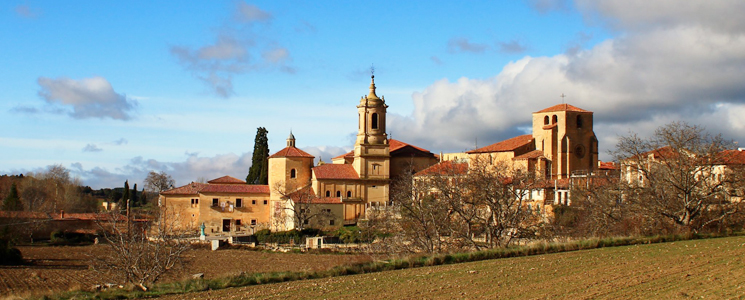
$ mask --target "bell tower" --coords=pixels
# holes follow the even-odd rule
[[[370,91],[368,95],[361,97],[358,107],[358,132],[354,148],[354,156],[353,167],[358,174],[361,180],[365,180],[369,190],[370,196],[378,201],[388,201],[382,199],[387,199],[387,187],[390,176],[390,163],[389,144],[388,137],[386,133],[386,116],[388,105],[386,105],[384,97],[378,97],[376,93],[376,88],[373,75],[371,78]],[[380,195],[372,196],[379,193]]]

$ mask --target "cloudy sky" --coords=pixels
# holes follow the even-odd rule
[[[600,141],[601,159],[606,159],[618,136],[634,132],[647,136],[658,126],[674,121],[687,121],[739,142],[745,142],[745,12],[744,1],[648,1],[644,0],[574,1],[372,1],[123,1],[9,1],[0,2],[0,161],[0,174],[28,173],[59,163],[94,188],[122,186],[125,179],[140,183],[149,170],[166,171],[180,184],[227,175],[245,179],[248,170],[257,126],[269,129],[270,152],[281,150],[291,129],[299,147],[325,160],[351,149],[356,131],[356,104],[368,91],[370,68],[374,64],[378,92],[390,104],[388,129],[392,137],[439,153],[461,151],[496,142],[529,131],[532,112],[560,103],[563,92],[567,103],[595,112],[595,131]]]

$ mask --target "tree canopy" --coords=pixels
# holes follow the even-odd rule
[[[23,211],[23,206],[20,200],[18,193],[17,187],[15,183],[12,183],[9,194],[4,200],[2,207],[3,210],[10,211]]]
[[[268,134],[267,128],[259,127],[255,138],[255,142],[252,160],[252,163],[245,181],[249,184],[257,184],[264,185],[268,184],[268,161],[269,153],[267,133]]]

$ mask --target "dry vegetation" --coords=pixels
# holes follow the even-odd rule
[[[168,296],[161,299],[304,299],[315,298],[334,299],[363,297],[367,299],[445,299],[458,298],[481,299],[509,298],[526,299],[588,299],[592,298],[621,299],[663,299],[740,298],[745,297],[745,237],[731,237],[714,239],[683,241],[669,243],[608,248],[524,257],[502,259],[331,278],[299,281]]]
[[[102,255],[104,251],[111,251],[107,245],[97,245],[95,246],[71,247],[18,247],[22,252],[25,259],[32,261],[33,265],[21,266],[0,266],[0,296],[15,295],[26,295],[70,290],[76,288],[88,288],[95,284],[114,283],[111,278],[89,269],[90,255]],[[237,249],[229,249],[214,251],[207,249],[195,249],[187,252],[187,263],[185,267],[177,270],[163,278],[164,282],[185,279],[196,273],[204,273],[206,278],[226,277],[244,272],[248,273],[259,272],[318,270],[330,269],[336,266],[369,261],[369,257],[361,255],[270,253]]]

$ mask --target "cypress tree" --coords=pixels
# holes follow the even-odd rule
[[[268,161],[269,153],[267,131],[265,127],[258,127],[256,135],[251,167],[245,181],[249,184],[257,184],[264,185],[268,184]]]
[[[13,182],[10,189],[9,193],[4,200],[2,207],[3,210],[10,211],[23,211],[23,206],[21,202],[18,194],[17,187],[15,182]]]
[[[129,187],[128,180],[126,180],[124,186],[122,198],[121,203],[123,209],[126,209],[127,200],[131,199],[130,198],[130,191]]]
[[[131,198],[132,200],[131,202],[133,207],[138,207],[139,205],[139,198],[137,194],[137,184],[135,183],[133,187],[132,192]]]

